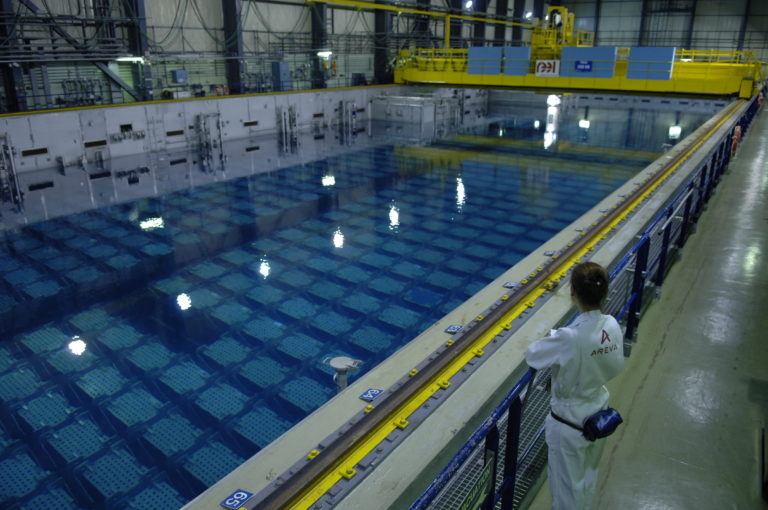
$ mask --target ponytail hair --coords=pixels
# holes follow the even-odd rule
[[[574,267],[571,279],[571,286],[572,294],[582,305],[593,309],[597,309],[601,307],[608,293],[609,276],[607,270],[599,264],[592,262],[584,262]]]

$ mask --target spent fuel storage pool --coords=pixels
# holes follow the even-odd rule
[[[453,125],[426,140],[411,137],[411,127],[384,121],[335,153],[330,139],[329,156],[270,171],[242,170],[243,176],[58,216],[55,201],[46,203],[48,219],[20,226],[4,215],[0,288],[0,504],[5,508],[178,508],[224,476],[331,398],[337,392],[327,359],[341,355],[362,361],[358,378],[551,238],[704,122],[718,107],[698,99],[698,109],[660,99],[610,102],[606,96],[499,95],[484,121],[469,126]]]

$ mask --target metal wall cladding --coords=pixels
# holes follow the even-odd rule
[[[94,148],[113,158],[140,154],[152,151],[175,150],[196,141],[195,120],[198,115],[215,115],[220,123],[222,141],[236,140],[259,134],[268,134],[276,129],[277,108],[296,107],[299,128],[309,128],[320,118],[330,125],[337,120],[340,102],[354,103],[357,122],[367,121],[369,113],[369,102],[374,97],[396,93],[401,87],[366,88],[272,95],[261,95],[138,104],[91,109],[78,109],[0,118],[0,136],[6,136],[10,145],[15,147],[19,173],[50,168],[61,163],[65,166],[80,164],[85,156],[87,161]]]

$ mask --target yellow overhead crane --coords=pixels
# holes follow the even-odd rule
[[[667,79],[637,79],[629,77],[630,48],[618,48],[612,77],[541,75],[536,73],[536,62],[547,61],[560,63],[564,48],[593,48],[594,33],[585,31],[576,31],[575,15],[562,6],[550,6],[543,20],[535,19],[524,23],[497,19],[493,17],[467,16],[441,11],[429,11],[400,6],[396,4],[381,4],[352,0],[312,0],[316,2],[372,10],[382,10],[441,18],[443,22],[443,48],[400,50],[395,65],[395,82],[405,84],[424,84],[466,87],[482,87],[569,90],[599,90],[617,92],[668,94],[736,95],[744,99],[756,94],[765,77],[763,64],[749,51],[692,50],[680,49],[674,52],[671,76]],[[464,48],[451,48],[450,25],[452,19],[520,27],[531,31],[528,45],[531,50],[528,74],[508,75],[501,71],[491,74],[475,74],[468,72],[469,50]]]

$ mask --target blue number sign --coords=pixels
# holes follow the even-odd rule
[[[591,72],[592,70],[592,66],[593,62],[589,60],[576,60],[575,63],[575,70],[581,72]]]
[[[237,510],[241,508],[244,503],[255,494],[242,490],[237,490],[220,503],[221,506],[228,509]]]
[[[370,402],[374,400],[377,396],[381,394],[385,390],[371,388],[359,396],[359,398],[365,401]]]

